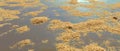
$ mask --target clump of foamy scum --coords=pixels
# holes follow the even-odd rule
[[[82,51],[82,49],[79,49],[71,46],[65,43],[60,43],[56,44],[57,51]]]
[[[81,35],[80,34],[79,32],[76,32],[69,30],[66,31],[60,34],[57,38],[57,40],[60,40],[64,42],[69,42],[71,40],[79,40]]]
[[[79,2],[76,0],[70,0],[70,4],[77,4]]]
[[[16,10],[12,10],[0,8],[0,21],[7,21],[12,20],[19,19],[19,16],[16,15],[21,13],[19,12],[21,11]]]
[[[23,26],[16,29],[18,31],[16,32],[22,33],[26,32],[30,30],[30,28],[26,25],[27,26]]]
[[[22,40],[18,42],[11,46],[9,47],[12,48],[21,48],[25,46],[32,45],[34,45],[34,41],[33,43],[30,39],[24,39],[26,40]]]
[[[93,43],[92,44],[86,45],[83,49],[83,51],[105,51],[107,50],[101,47],[97,45],[99,44]]]
[[[34,17],[36,18],[32,18],[31,21],[32,24],[41,24],[47,22],[49,19],[46,17]]]

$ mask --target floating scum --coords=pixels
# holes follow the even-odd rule
[[[107,31],[113,33],[119,34],[120,33],[119,24],[113,16],[113,19],[109,18],[109,16],[113,15],[118,17],[119,16],[116,16],[120,14],[114,15],[116,14],[108,11],[104,11],[100,13],[96,14],[98,12],[93,13],[89,12],[80,12],[76,10],[73,9],[77,6],[76,5],[74,6],[64,6],[60,7],[67,11],[74,15],[75,16],[91,16],[95,14],[96,15],[100,17],[101,18],[88,20],[87,21],[78,23],[65,22],[60,20],[52,20],[50,23],[49,28],[52,30],[57,30],[59,29],[64,31],[61,33],[60,34],[56,39],[58,41],[62,41],[61,43],[57,43],[56,46],[56,47],[58,50],[59,51],[104,51],[108,50],[104,48],[97,44],[90,43],[90,44],[85,46],[82,48],[77,48],[69,44],[72,44],[69,42],[74,41],[79,41],[81,36],[83,36],[79,33],[86,34],[90,32],[97,32],[95,33]],[[98,9],[98,5],[101,4],[102,4],[102,2],[98,2],[98,4],[95,0],[95,2],[91,0],[89,1],[93,4],[89,5],[85,5],[81,4],[80,6],[86,7],[92,9]],[[108,25],[112,23],[108,23],[111,22],[116,24],[114,26]],[[78,4],[74,2],[75,3],[70,3],[73,4]],[[103,9],[104,7],[99,6]],[[104,19],[102,16],[105,16]],[[102,15],[102,13],[106,13],[104,14]],[[95,5],[96,3],[97,5],[97,6]]]
[[[20,49],[24,47],[25,46],[32,45],[30,46],[34,45],[34,41],[33,43],[30,39],[24,39],[26,40],[22,40],[18,42],[11,46],[9,47],[12,48],[19,48]]]
[[[30,28],[26,25],[21,27],[20,27],[16,29],[17,32],[22,33],[29,31],[30,31]]]
[[[97,45],[99,44],[94,43],[87,45],[84,47],[80,49],[78,48],[76,48],[64,43],[58,43],[60,44],[56,44],[58,51],[65,51],[63,50],[68,51],[107,51],[105,49],[99,46]]]
[[[19,19],[19,16],[16,15],[21,13],[19,12],[21,11],[16,10],[12,10],[0,8],[0,13],[1,17],[0,15],[0,21],[6,21],[10,20]]]
[[[112,47],[117,48],[111,45],[113,42],[107,39],[108,40],[103,40],[103,42],[101,44],[97,42],[89,42],[88,44],[84,44],[86,43],[86,40],[83,40],[82,37],[87,39],[91,32],[94,33],[103,35],[102,34],[102,32],[109,32],[113,35],[120,35],[120,21],[119,23],[120,17],[120,13],[119,11],[115,12],[113,12],[114,10],[120,8],[119,3],[109,4],[106,3],[101,1],[93,0],[69,0],[66,4],[68,5],[63,5],[58,7],[69,13],[73,16],[78,17],[84,17],[89,18],[85,21],[79,22],[78,23],[74,23],[67,21],[63,21],[58,19],[54,19],[48,18],[48,16],[47,15],[43,16],[37,16],[42,13],[46,10],[50,8],[49,7],[38,0],[0,0],[0,6],[5,6],[14,7],[19,6],[25,8],[33,7],[35,6],[39,6],[42,8],[36,11],[24,12],[26,13],[22,14],[23,18],[25,16],[29,16],[33,17],[28,20],[34,25],[32,26],[42,24],[48,22],[49,22],[48,29],[54,31],[61,31],[56,38],[56,44],[55,44],[57,51],[108,51],[107,47],[108,48],[113,49],[110,51],[116,51],[115,49],[109,48]],[[4,22],[2,23],[0,23],[0,28],[1,28],[7,25],[12,25],[11,27],[12,29],[7,32],[6,32],[3,34],[2,35],[4,35],[14,30],[22,34],[22,33],[26,32],[26,33],[31,30],[32,30],[30,26],[28,25],[21,26],[19,25],[15,25],[11,23],[9,23],[11,21],[21,19],[18,15],[19,14],[21,14],[21,12],[20,10],[16,10],[6,9],[2,7],[0,9],[0,22]],[[18,48],[22,49],[23,47],[28,46],[35,46],[34,44],[37,42],[34,42],[30,39],[23,39],[10,46],[11,49]],[[82,10],[77,10],[78,7],[88,8],[90,10],[86,12],[80,11]],[[61,16],[57,10],[53,10],[55,16]],[[46,39],[47,40],[42,40],[41,43],[46,44],[44,43],[49,43],[50,41]],[[35,51],[35,49],[33,48],[29,48],[28,51]],[[88,19],[93,16],[94,16],[98,17],[93,19]],[[81,3],[83,2],[87,2],[89,4]],[[10,2],[14,2],[17,4],[13,4]],[[91,41],[94,40],[93,38]],[[3,23],[5,22],[7,22],[7,23]],[[102,36],[101,37],[98,38],[102,38]],[[9,3],[10,3],[12,4],[8,4]],[[111,10],[113,11],[108,11]],[[52,3],[54,3],[53,1]],[[1,37],[1,33],[0,36]]]
[[[0,6],[5,6],[14,7],[18,6],[23,7],[31,7],[41,5],[40,0],[19,0],[21,1],[17,0],[1,0],[0,2]],[[9,4],[7,3],[12,3],[13,2],[17,4]]]
[[[35,17],[31,19],[31,23],[34,24],[41,24],[46,22],[50,19],[49,18],[44,16],[42,17]]]
[[[102,19],[92,19],[84,22],[76,23],[65,22],[58,20],[52,20],[50,25],[49,26],[50,29],[53,30],[63,30],[63,32],[58,35],[59,36],[55,39],[58,41],[61,41],[61,44],[65,43],[65,45],[59,45],[59,42],[57,45],[56,43],[58,51],[63,51],[61,50],[66,51],[78,51],[76,50],[81,51],[95,51],[93,50],[97,51],[97,50],[101,51],[105,51],[108,50],[102,47],[99,47],[99,45],[92,45],[92,43],[89,47],[89,45],[82,49],[82,50],[78,48],[75,48],[75,47],[71,45],[70,46],[67,44],[71,44],[71,40],[72,41],[82,42],[81,41],[80,37],[83,35],[81,34],[86,35],[90,32],[95,32],[96,33],[103,32],[107,31],[112,33],[115,34],[113,33],[118,34],[120,33],[119,29],[120,31],[119,27],[119,23],[114,27],[113,28],[110,24],[109,26],[109,23],[107,19],[109,18],[105,19],[101,18]],[[67,28],[70,27],[72,28]],[[74,42],[73,45],[75,44]]]

